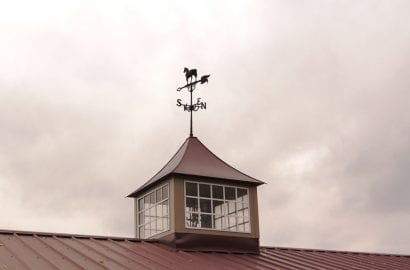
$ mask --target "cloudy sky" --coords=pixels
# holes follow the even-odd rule
[[[200,74],[212,74],[208,85],[198,88],[195,94],[208,103],[207,110],[195,114],[194,132],[210,149],[233,166],[268,183],[259,189],[261,243],[265,245],[406,253],[410,252],[410,3],[405,1],[190,1],[49,1],[5,1],[0,4],[0,229],[11,229],[106,235],[133,236],[133,203],[124,197],[145,182],[164,165],[188,136],[188,114],[174,105],[177,98],[187,99],[187,95],[174,90],[184,82],[183,67],[197,67]]]

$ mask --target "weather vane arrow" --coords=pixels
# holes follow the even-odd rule
[[[193,137],[193,112],[202,109],[206,109],[206,102],[201,102],[201,98],[197,98],[197,102],[193,104],[193,98],[192,93],[195,89],[197,84],[199,83],[201,84],[208,83],[208,79],[211,75],[203,75],[198,81],[197,78],[197,69],[189,69],[185,67],[184,70],[186,81],[186,85],[185,85],[176,89],[178,90],[176,91],[180,91],[186,88],[190,94],[190,104],[186,104],[188,103],[183,104],[181,99],[177,99],[177,106],[180,107],[182,106],[184,110],[190,112],[190,137]]]

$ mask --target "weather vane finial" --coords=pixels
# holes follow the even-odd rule
[[[185,85],[181,87],[177,88],[177,91],[181,91],[182,89],[186,88],[190,94],[190,104],[184,103],[186,104],[183,104],[181,99],[177,99],[177,104],[175,104],[179,107],[183,106],[184,110],[190,112],[190,137],[193,137],[193,126],[192,113],[193,111],[197,111],[200,109],[206,109],[206,102],[201,102],[201,98],[197,98],[197,102],[193,105],[193,100],[192,93],[195,89],[197,84],[199,83],[201,84],[208,83],[208,79],[211,75],[206,75],[202,76],[198,81],[197,78],[197,69],[189,69],[185,67],[184,70],[186,81],[186,85]]]

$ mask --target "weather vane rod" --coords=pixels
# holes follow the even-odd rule
[[[208,79],[211,75],[206,75],[202,76],[198,81],[197,78],[197,69],[189,69],[185,67],[184,70],[186,81],[186,85],[185,85],[181,87],[177,88],[177,91],[180,91],[184,89],[187,89],[190,94],[190,104],[185,103],[185,104],[182,103],[182,99],[177,99],[177,104],[175,104],[179,107],[183,106],[184,111],[186,111],[190,112],[190,137],[193,137],[193,112],[202,109],[206,109],[206,102],[201,102],[201,98],[197,98],[197,100],[195,104],[193,104],[193,98],[192,93],[195,89],[197,84],[199,83],[201,84],[208,83]]]

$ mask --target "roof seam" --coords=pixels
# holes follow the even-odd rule
[[[83,246],[94,251],[94,252],[107,259],[107,260],[112,262],[126,269],[131,269],[127,267],[129,266],[124,265],[123,263],[119,262],[111,257],[110,257],[106,255],[100,251],[99,251],[93,247],[84,243],[81,242],[83,241],[78,241],[76,242]],[[89,239],[92,240],[92,238]]]
[[[151,259],[141,254],[137,253],[133,250],[123,246],[119,244],[114,241],[109,239],[108,241],[109,241],[115,245],[116,245],[120,248],[122,248],[122,249],[137,255],[140,257],[142,257],[146,259],[151,262],[153,262],[159,264],[155,261],[154,261]],[[144,265],[144,267],[146,267],[150,269],[154,269],[155,268],[151,268],[151,266]],[[124,241],[125,243],[128,241]]]
[[[17,261],[27,269],[30,270],[30,268],[26,262],[19,257],[21,256],[19,256],[8,247],[4,244],[4,246],[2,248],[6,249],[12,256],[12,257],[16,258]]]
[[[16,234],[14,234],[14,237],[20,241],[23,245],[24,246],[30,250],[40,258],[47,264],[51,266],[51,268],[53,268],[58,270],[62,269],[56,265],[51,262],[51,261],[46,258],[32,247],[25,242],[25,241],[21,239],[21,237]]]
[[[140,254],[131,249],[126,248],[136,254],[141,256],[147,259],[152,262],[153,262],[158,265],[160,265],[165,268],[168,268],[168,266],[162,263],[152,259],[153,258],[148,257],[145,255]],[[148,252],[147,252],[148,254],[150,253]]]
[[[126,258],[128,260],[130,260],[143,267],[147,267],[131,257],[124,255],[110,247],[102,244],[97,240],[93,239],[91,239],[89,240],[96,244],[108,250],[109,250],[114,253],[121,257]]]
[[[65,259],[69,261],[78,267],[78,268],[86,270],[87,269],[83,267],[70,258],[65,255],[59,251],[55,248],[50,245],[40,237],[36,235],[33,235],[33,237],[42,243],[50,249],[52,250],[61,256]]]
[[[97,266],[107,270],[111,270],[109,268],[104,265],[103,265],[99,262],[89,256],[88,256],[82,252],[78,250],[70,245],[66,243],[60,239],[57,238],[59,237],[53,236],[53,240],[54,239],[61,244],[71,250],[78,254],[82,257],[87,259],[97,265]],[[69,238],[74,241],[79,242],[73,237]]]

